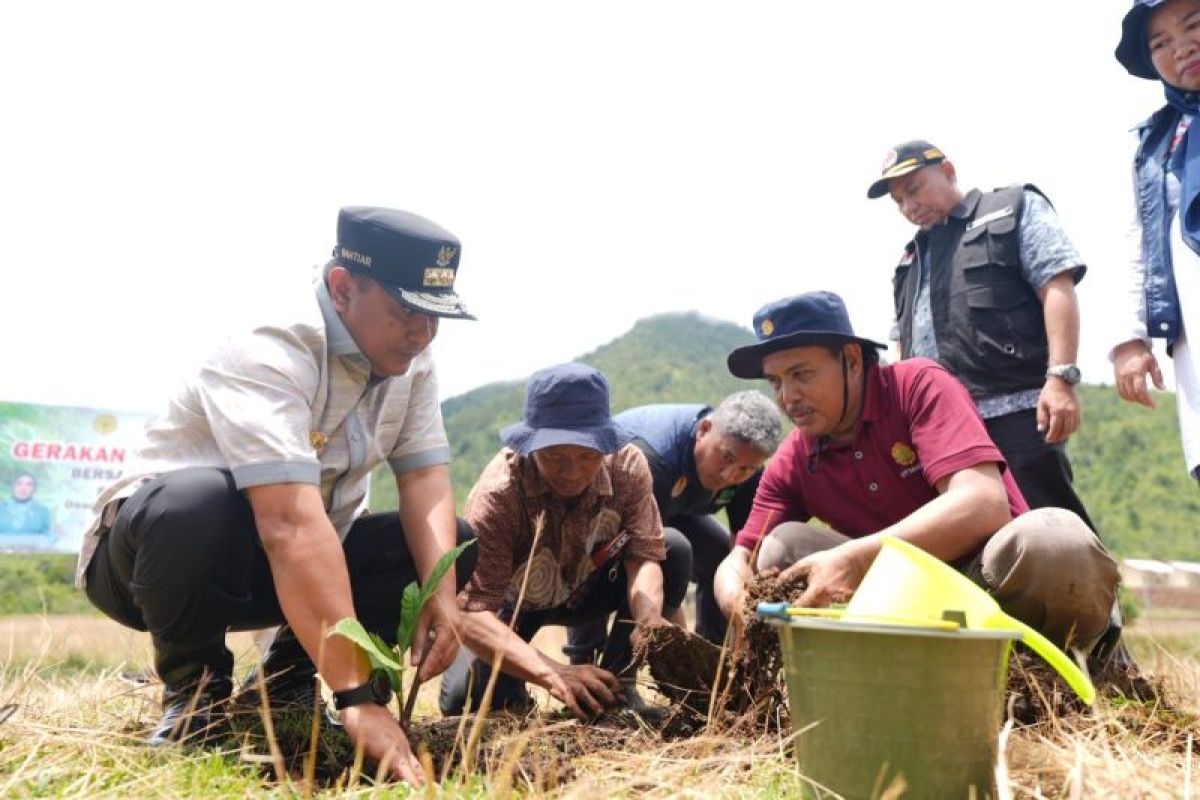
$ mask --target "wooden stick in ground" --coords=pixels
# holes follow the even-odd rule
[[[400,716],[400,724],[405,733],[409,732],[410,721],[414,709],[418,691],[422,683],[420,672],[432,647],[430,641],[427,640],[425,648],[417,665],[413,680],[410,686],[409,693]]]
[[[503,658],[503,650],[499,648],[493,656],[491,673],[474,720],[463,756],[464,774],[472,774],[484,723],[490,710],[491,701],[500,670],[499,668]],[[534,535],[515,605],[508,627],[510,634],[514,629],[523,601],[532,564],[544,527],[545,515],[543,511],[537,518],[534,528]]]

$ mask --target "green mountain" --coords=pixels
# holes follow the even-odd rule
[[[1121,402],[1112,387],[1085,385],[1080,390],[1084,423],[1069,445],[1078,488],[1108,547],[1119,556],[1200,560],[1200,540],[1192,526],[1200,511],[1200,489],[1185,473],[1180,449],[1173,394],[1157,394],[1159,408],[1151,410]],[[735,324],[706,318],[692,312],[653,316],[637,323],[629,332],[577,359],[603,370],[610,380],[614,413],[636,405],[659,402],[717,402],[731,392],[747,388],[767,389],[765,382],[752,383],[732,378],[725,368],[726,353],[752,340],[750,331]],[[443,402],[442,410],[453,453],[452,478],[460,507],[479,473],[500,447],[498,430],[522,417],[525,384],[523,380],[489,384]],[[373,477],[372,507],[396,508],[396,492],[390,474],[380,471]]]
[[[639,321],[628,333],[576,359],[603,371],[610,381],[612,412],[650,403],[673,402],[717,403],[728,394],[746,388],[750,385],[730,375],[724,365],[726,353],[753,340],[751,332],[732,323],[708,319],[694,313],[663,314]],[[500,448],[499,430],[522,419],[525,380],[486,385],[444,402],[442,407],[445,424],[452,448],[452,478],[460,506],[480,472]]]

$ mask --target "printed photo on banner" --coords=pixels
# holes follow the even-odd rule
[[[103,488],[123,475],[132,457],[150,413],[56,406],[0,401],[0,528],[0,550],[77,551],[95,499]]]

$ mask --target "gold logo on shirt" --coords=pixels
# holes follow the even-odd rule
[[[896,442],[891,449],[891,455],[894,461],[899,465],[905,467],[912,465],[916,460],[916,454],[909,444],[902,442]]]
[[[775,328],[773,322],[769,319],[764,319],[761,325],[761,332],[763,336],[771,336]]]
[[[310,432],[309,442],[312,447],[318,456],[323,454],[328,443],[328,438],[327,434],[318,431]]]
[[[442,246],[439,251],[436,260],[436,266],[445,268],[449,266],[457,253],[457,248],[448,246]]]
[[[674,484],[671,490],[671,498],[677,498],[683,494],[687,487],[688,483],[688,478],[685,476],[681,476]]]
[[[454,286],[455,270],[450,268],[426,268],[424,274],[423,285],[426,287],[436,287],[440,288]]]

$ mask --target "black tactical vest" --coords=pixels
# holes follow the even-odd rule
[[[912,318],[919,282],[918,264],[924,251],[929,253],[930,301],[939,361],[978,398],[1042,387],[1044,383],[1048,352],[1042,305],[1034,288],[1026,281],[1020,264],[1019,229],[1024,189],[1042,193],[1031,185],[1006,187],[984,194],[975,189],[964,198],[970,211],[964,220],[953,217],[927,232],[922,230],[908,245],[894,276],[894,301],[902,354],[907,357],[912,353]]]

